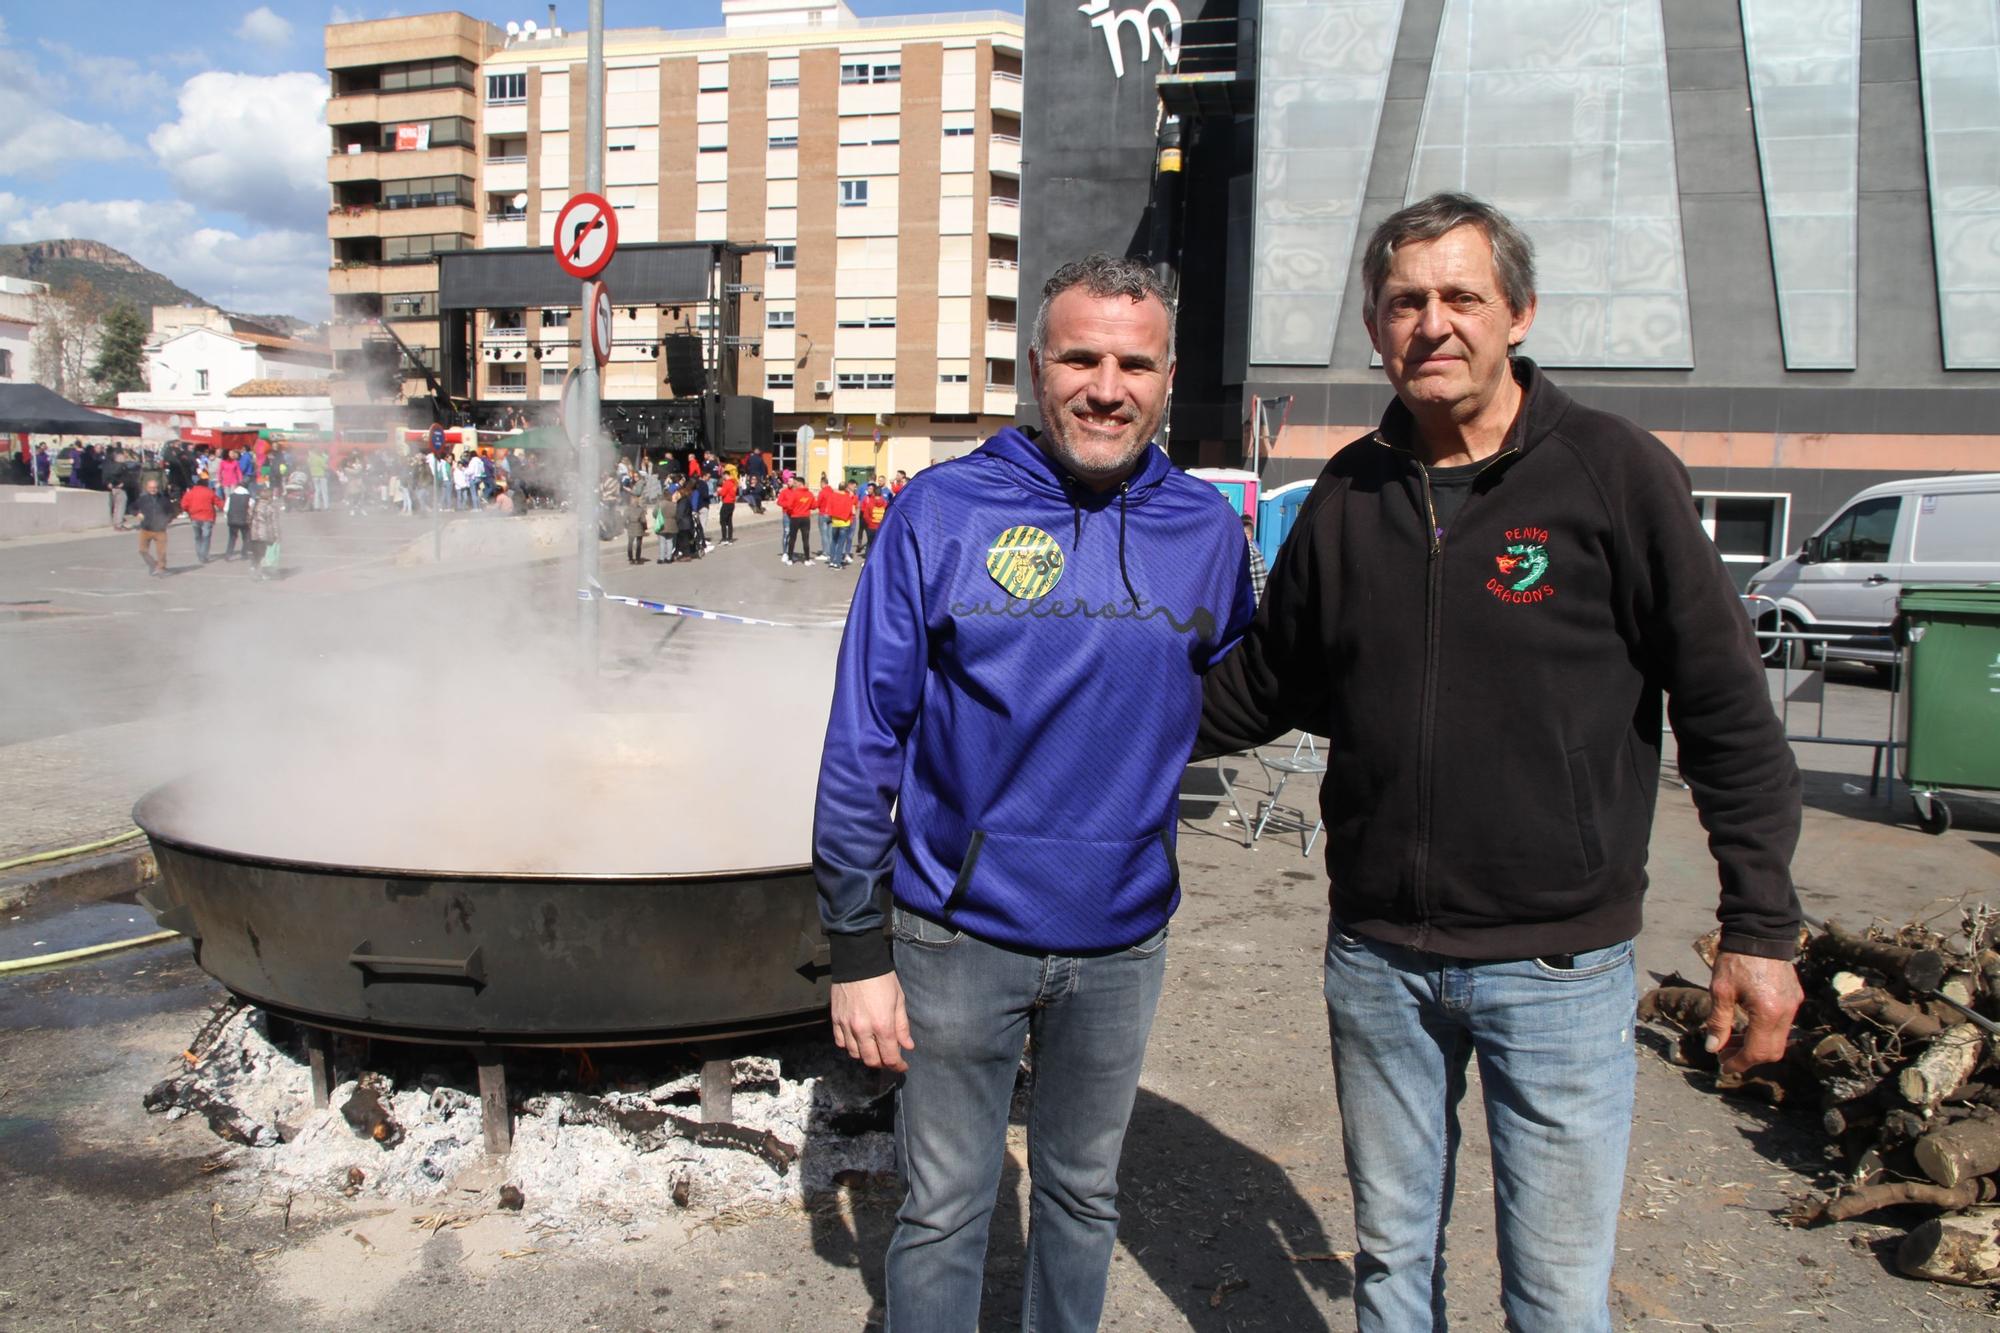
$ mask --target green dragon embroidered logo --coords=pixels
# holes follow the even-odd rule
[[[1507,531],[1505,552],[1494,558],[1500,575],[1487,579],[1486,589],[1499,600],[1512,604],[1529,604],[1543,601],[1555,595],[1556,589],[1547,579],[1551,563],[1548,550],[1549,534],[1545,528],[1523,527]]]
[[[1031,600],[1047,595],[1061,579],[1064,567],[1063,551],[1055,539],[1044,530],[1028,525],[1019,525],[1008,529],[995,539],[987,553],[986,565],[994,581],[1015,599]]]

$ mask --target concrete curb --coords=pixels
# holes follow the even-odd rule
[[[131,846],[35,867],[18,874],[0,877],[0,911],[16,913],[57,903],[68,905],[103,901],[136,891],[157,878],[158,870],[150,845],[142,841]]]

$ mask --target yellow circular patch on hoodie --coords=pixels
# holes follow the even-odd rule
[[[1063,573],[1064,555],[1055,538],[1045,531],[1034,526],[1023,525],[1010,528],[997,537],[988,550],[986,564],[993,579],[1013,597],[1029,600],[1045,595],[1055,587]]]

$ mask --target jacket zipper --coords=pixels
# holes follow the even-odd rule
[[[1411,947],[1421,951],[1426,945],[1430,922],[1426,880],[1433,808],[1431,776],[1435,726],[1435,708],[1440,647],[1443,559],[1443,533],[1438,521],[1427,467],[1416,461],[1428,532],[1425,617],[1425,658],[1420,697],[1418,823],[1413,867],[1412,890],[1417,929]],[[1477,482],[1495,465],[1519,451],[1515,449],[1502,449],[1475,475],[1473,492],[1463,502],[1469,505],[1476,494]],[[1385,441],[1377,432],[1376,441],[1397,452],[1408,454]]]

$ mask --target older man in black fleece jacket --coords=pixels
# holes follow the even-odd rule
[[[1800,913],[1788,874],[1801,816],[1798,772],[1768,699],[1754,638],[1717,553],[1698,523],[1685,470],[1660,442],[1627,421],[1579,406],[1513,350],[1535,315],[1531,247],[1502,213],[1466,195],[1439,195],[1404,209],[1377,228],[1364,257],[1365,320],[1397,397],[1377,431],[1345,447],[1326,466],[1274,567],[1251,635],[1208,678],[1198,756],[1258,745],[1296,726],[1332,738],[1322,796],[1333,912],[1324,973],[1345,1146],[1356,1201],[1356,1312],[1363,1331],[1442,1327],[1445,1315],[1443,1245],[1468,1057],[1477,1054],[1492,1146],[1504,1318],[1513,1330],[1609,1330],[1607,1292],[1633,1103],[1634,966],[1665,709],[1721,876],[1721,951],[1714,973],[1711,1050],[1726,1045],[1739,1006],[1750,1024],[1723,1064],[1734,1070],[1780,1057],[1800,992],[1791,963]]]

